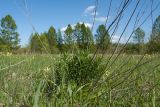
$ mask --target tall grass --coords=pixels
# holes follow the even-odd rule
[[[160,92],[159,94],[160,84],[159,86],[160,69],[158,65],[159,61],[158,59],[159,55],[151,56],[146,56],[141,64],[145,63],[145,65],[137,67],[135,70],[134,67],[137,63],[140,56],[130,56],[129,61],[125,66],[121,67],[124,63],[124,59],[126,59],[127,55],[125,55],[117,60],[115,64],[106,71],[104,75],[100,79],[99,69],[100,65],[103,69],[106,60],[104,60],[99,63],[98,58],[93,64],[93,70],[92,67],[84,66],[91,61],[91,55],[87,56],[85,54],[81,54],[76,57],[72,55],[60,56],[55,56],[55,60],[52,66],[48,66],[51,60],[49,57],[43,56],[1,56],[0,59],[0,67],[3,68],[11,63],[15,63],[22,59],[29,59],[24,63],[13,68],[9,68],[5,70],[0,72],[1,77],[0,86],[0,104],[6,106],[14,106],[12,107],[21,106],[33,106],[37,107],[60,106],[72,107],[91,106],[129,106],[140,106],[144,107],[149,106],[160,106],[159,100]],[[145,62],[153,58],[157,60],[150,62]],[[110,56],[105,56],[106,59]],[[84,69],[87,72],[83,72]],[[99,66],[95,65],[100,64]]]
[[[160,86],[159,77],[160,79],[159,55],[126,55],[122,54],[123,50],[129,41],[133,34],[135,29],[142,26],[157,8],[158,4],[150,10],[152,11],[146,14],[146,8],[142,8],[144,4],[139,0],[135,2],[131,0],[122,0],[118,7],[115,8],[119,9],[115,12],[115,17],[108,26],[107,32],[110,34],[110,40],[112,39],[125,15],[125,13],[130,6],[132,7],[130,16],[127,15],[126,24],[122,26],[122,32],[120,35],[118,42],[114,48],[112,55],[106,55],[105,52],[107,49],[102,50],[102,55],[98,54],[99,46],[96,50],[93,55],[86,52],[75,53],[71,54],[51,55],[50,54],[46,55],[6,56],[0,56],[0,106],[13,107],[81,107],[109,107],[124,107],[156,107],[160,106]],[[128,27],[133,20],[133,29],[129,35],[128,39],[122,48],[117,53],[118,46],[122,37],[126,31]],[[24,0],[25,12],[33,29],[34,32],[37,32],[33,24],[32,24],[30,16],[28,12],[28,7],[25,0]],[[104,25],[107,27],[110,11],[113,7],[112,0],[110,0],[108,9],[107,14],[107,19]],[[93,31],[97,10],[98,4],[98,0],[96,0],[95,4],[96,6],[92,29]],[[43,48],[47,51],[46,49],[41,40],[41,44],[44,46]],[[144,6],[149,7],[147,3]],[[23,61],[23,63],[19,63],[19,61]],[[153,3],[153,0],[150,1]]]

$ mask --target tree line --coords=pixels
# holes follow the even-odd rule
[[[113,51],[117,43],[112,43],[111,38],[104,24],[100,25],[99,25],[97,29],[95,34],[93,34],[90,28],[85,25],[85,23],[78,23],[74,26],[68,25],[64,32],[62,32],[59,28],[56,32],[56,30],[52,25],[47,32],[44,32],[40,34],[38,33],[33,33],[31,34],[28,46],[24,48],[20,47],[20,41],[19,34],[17,31],[17,26],[15,21],[12,17],[11,15],[7,15],[1,19],[0,24],[0,52],[10,52],[17,53],[26,51],[30,53],[50,53],[52,54],[56,53],[69,52],[73,52],[81,50],[90,52],[94,52],[97,49],[101,52],[105,50],[105,52],[109,52]],[[150,38],[148,42],[144,42],[144,38],[146,34],[142,28],[138,28],[134,31],[134,35],[132,39],[135,41],[133,43],[129,43],[126,45],[120,43],[118,49],[119,49],[124,46],[123,52],[126,53],[130,53],[141,54],[146,52],[149,53],[159,53],[160,51],[160,16],[158,16],[154,22],[151,33]]]
[[[95,45],[99,45],[101,49],[109,43],[110,43],[109,36],[109,35],[104,25],[100,25],[98,29],[97,28],[97,33],[94,38],[94,36],[92,33],[91,29],[88,27],[83,23],[82,24],[78,23],[73,27],[69,24],[64,32],[62,33],[60,29],[56,32],[55,28],[52,26],[50,27],[48,31],[40,34],[36,33],[32,34],[31,37],[30,41],[31,51],[33,52],[44,53],[42,52],[56,53],[57,51],[62,52],[72,52],[78,50],[82,50],[92,52],[96,47],[97,46]],[[96,44],[94,43],[96,42]]]

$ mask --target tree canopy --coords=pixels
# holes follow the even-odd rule
[[[20,40],[19,37],[19,33],[17,31],[17,27],[16,23],[12,17],[11,15],[6,15],[6,16],[2,18],[1,22],[0,35],[0,42],[1,46],[3,43],[3,47],[5,44],[5,47],[9,48],[6,50],[10,51],[14,51],[18,49],[19,48],[19,44]]]

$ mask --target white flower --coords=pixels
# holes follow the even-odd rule
[[[47,72],[51,69],[49,67],[48,67],[43,70]]]
[[[12,75],[12,77],[16,77],[16,73],[13,72]]]
[[[8,53],[5,55],[10,56],[13,54],[8,52],[6,52]]]

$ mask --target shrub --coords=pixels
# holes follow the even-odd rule
[[[101,75],[102,70],[102,66],[100,66],[102,61],[101,62],[100,58],[95,58],[93,59],[91,55],[88,54],[83,52],[84,53],[80,52],[82,53],[71,55],[66,55],[62,56],[62,57],[56,65],[55,64],[54,72],[50,73],[48,80],[46,84],[45,93],[47,93],[47,96],[50,97],[52,96],[53,92],[56,92],[58,86],[63,85],[67,86],[69,84],[73,84],[75,86],[79,87],[88,83],[90,83],[99,76]]]
[[[100,60],[99,58],[95,59],[92,59],[92,56],[90,56],[85,53],[81,53],[81,54],[73,56],[67,63],[67,69],[68,67],[67,71],[66,69],[67,75],[66,74],[67,78],[68,81],[72,81],[74,82],[78,85],[83,85],[90,82],[101,74],[101,70],[99,69],[101,69],[99,65],[101,61]]]

